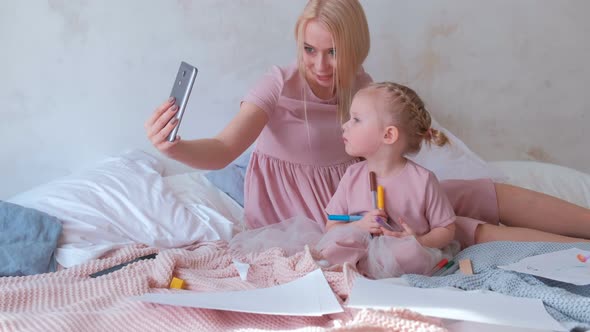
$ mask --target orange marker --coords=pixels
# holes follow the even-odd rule
[[[383,186],[379,185],[377,188],[377,205],[378,209],[384,210],[384,190]]]

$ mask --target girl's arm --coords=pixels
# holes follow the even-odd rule
[[[159,106],[145,125],[148,138],[157,149],[169,157],[192,167],[200,169],[221,169],[227,165],[245,151],[258,137],[268,122],[268,117],[262,109],[250,102],[242,102],[239,112],[229,124],[214,138],[185,141],[178,139],[173,142],[168,142],[166,138],[175,126],[177,122],[169,122],[176,112],[173,101],[168,101]]]
[[[455,224],[453,223],[445,227],[438,227],[431,229],[431,231],[425,234],[420,236],[416,236],[416,238],[421,245],[426,247],[435,248],[443,248],[450,244],[454,238],[455,232]]]
[[[326,231],[328,231],[334,227],[338,227],[353,226],[364,230],[372,234],[378,235],[382,233],[381,226],[376,220],[376,218],[382,218],[382,220],[387,220],[387,215],[384,211],[379,209],[375,209],[366,213],[361,220],[350,222],[340,222],[336,221],[328,220],[326,226]]]
[[[442,189],[436,177],[432,172],[428,172],[428,179],[426,183],[425,194],[425,204],[426,208],[424,214],[430,226],[430,231],[415,238],[424,246],[434,248],[442,248],[448,245],[454,239],[455,229],[455,214],[448,198]]]
[[[421,235],[416,235],[413,229],[404,221],[400,218],[399,222],[403,229],[403,232],[396,232],[390,231],[382,227],[381,230],[384,235],[393,236],[399,238],[409,236],[414,236],[419,243],[423,246],[433,248],[443,248],[447,246],[454,239],[455,229],[455,224],[453,223],[444,227],[438,227],[431,229],[431,231],[425,234]]]

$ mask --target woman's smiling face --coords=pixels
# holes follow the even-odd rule
[[[334,90],[334,75],[336,68],[335,52],[332,34],[320,23],[316,20],[310,20],[305,27],[304,40],[303,62],[305,66],[306,74],[306,78],[311,87],[313,92],[319,97],[325,99],[333,96]]]

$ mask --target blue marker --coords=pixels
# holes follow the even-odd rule
[[[328,219],[331,220],[336,221],[340,221],[349,222],[361,220],[363,216],[359,215],[328,215]]]

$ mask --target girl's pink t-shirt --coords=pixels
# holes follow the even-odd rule
[[[397,174],[384,178],[377,178],[377,184],[384,187],[385,210],[389,217],[396,221],[401,217],[418,235],[422,235],[437,227],[446,227],[454,222],[455,216],[452,205],[440,185],[435,175],[430,171],[408,160],[404,168]],[[341,180],[336,192],[326,208],[327,214],[355,215],[361,215],[376,208],[373,204],[372,194],[370,190],[369,171],[365,160],[349,167]]]

